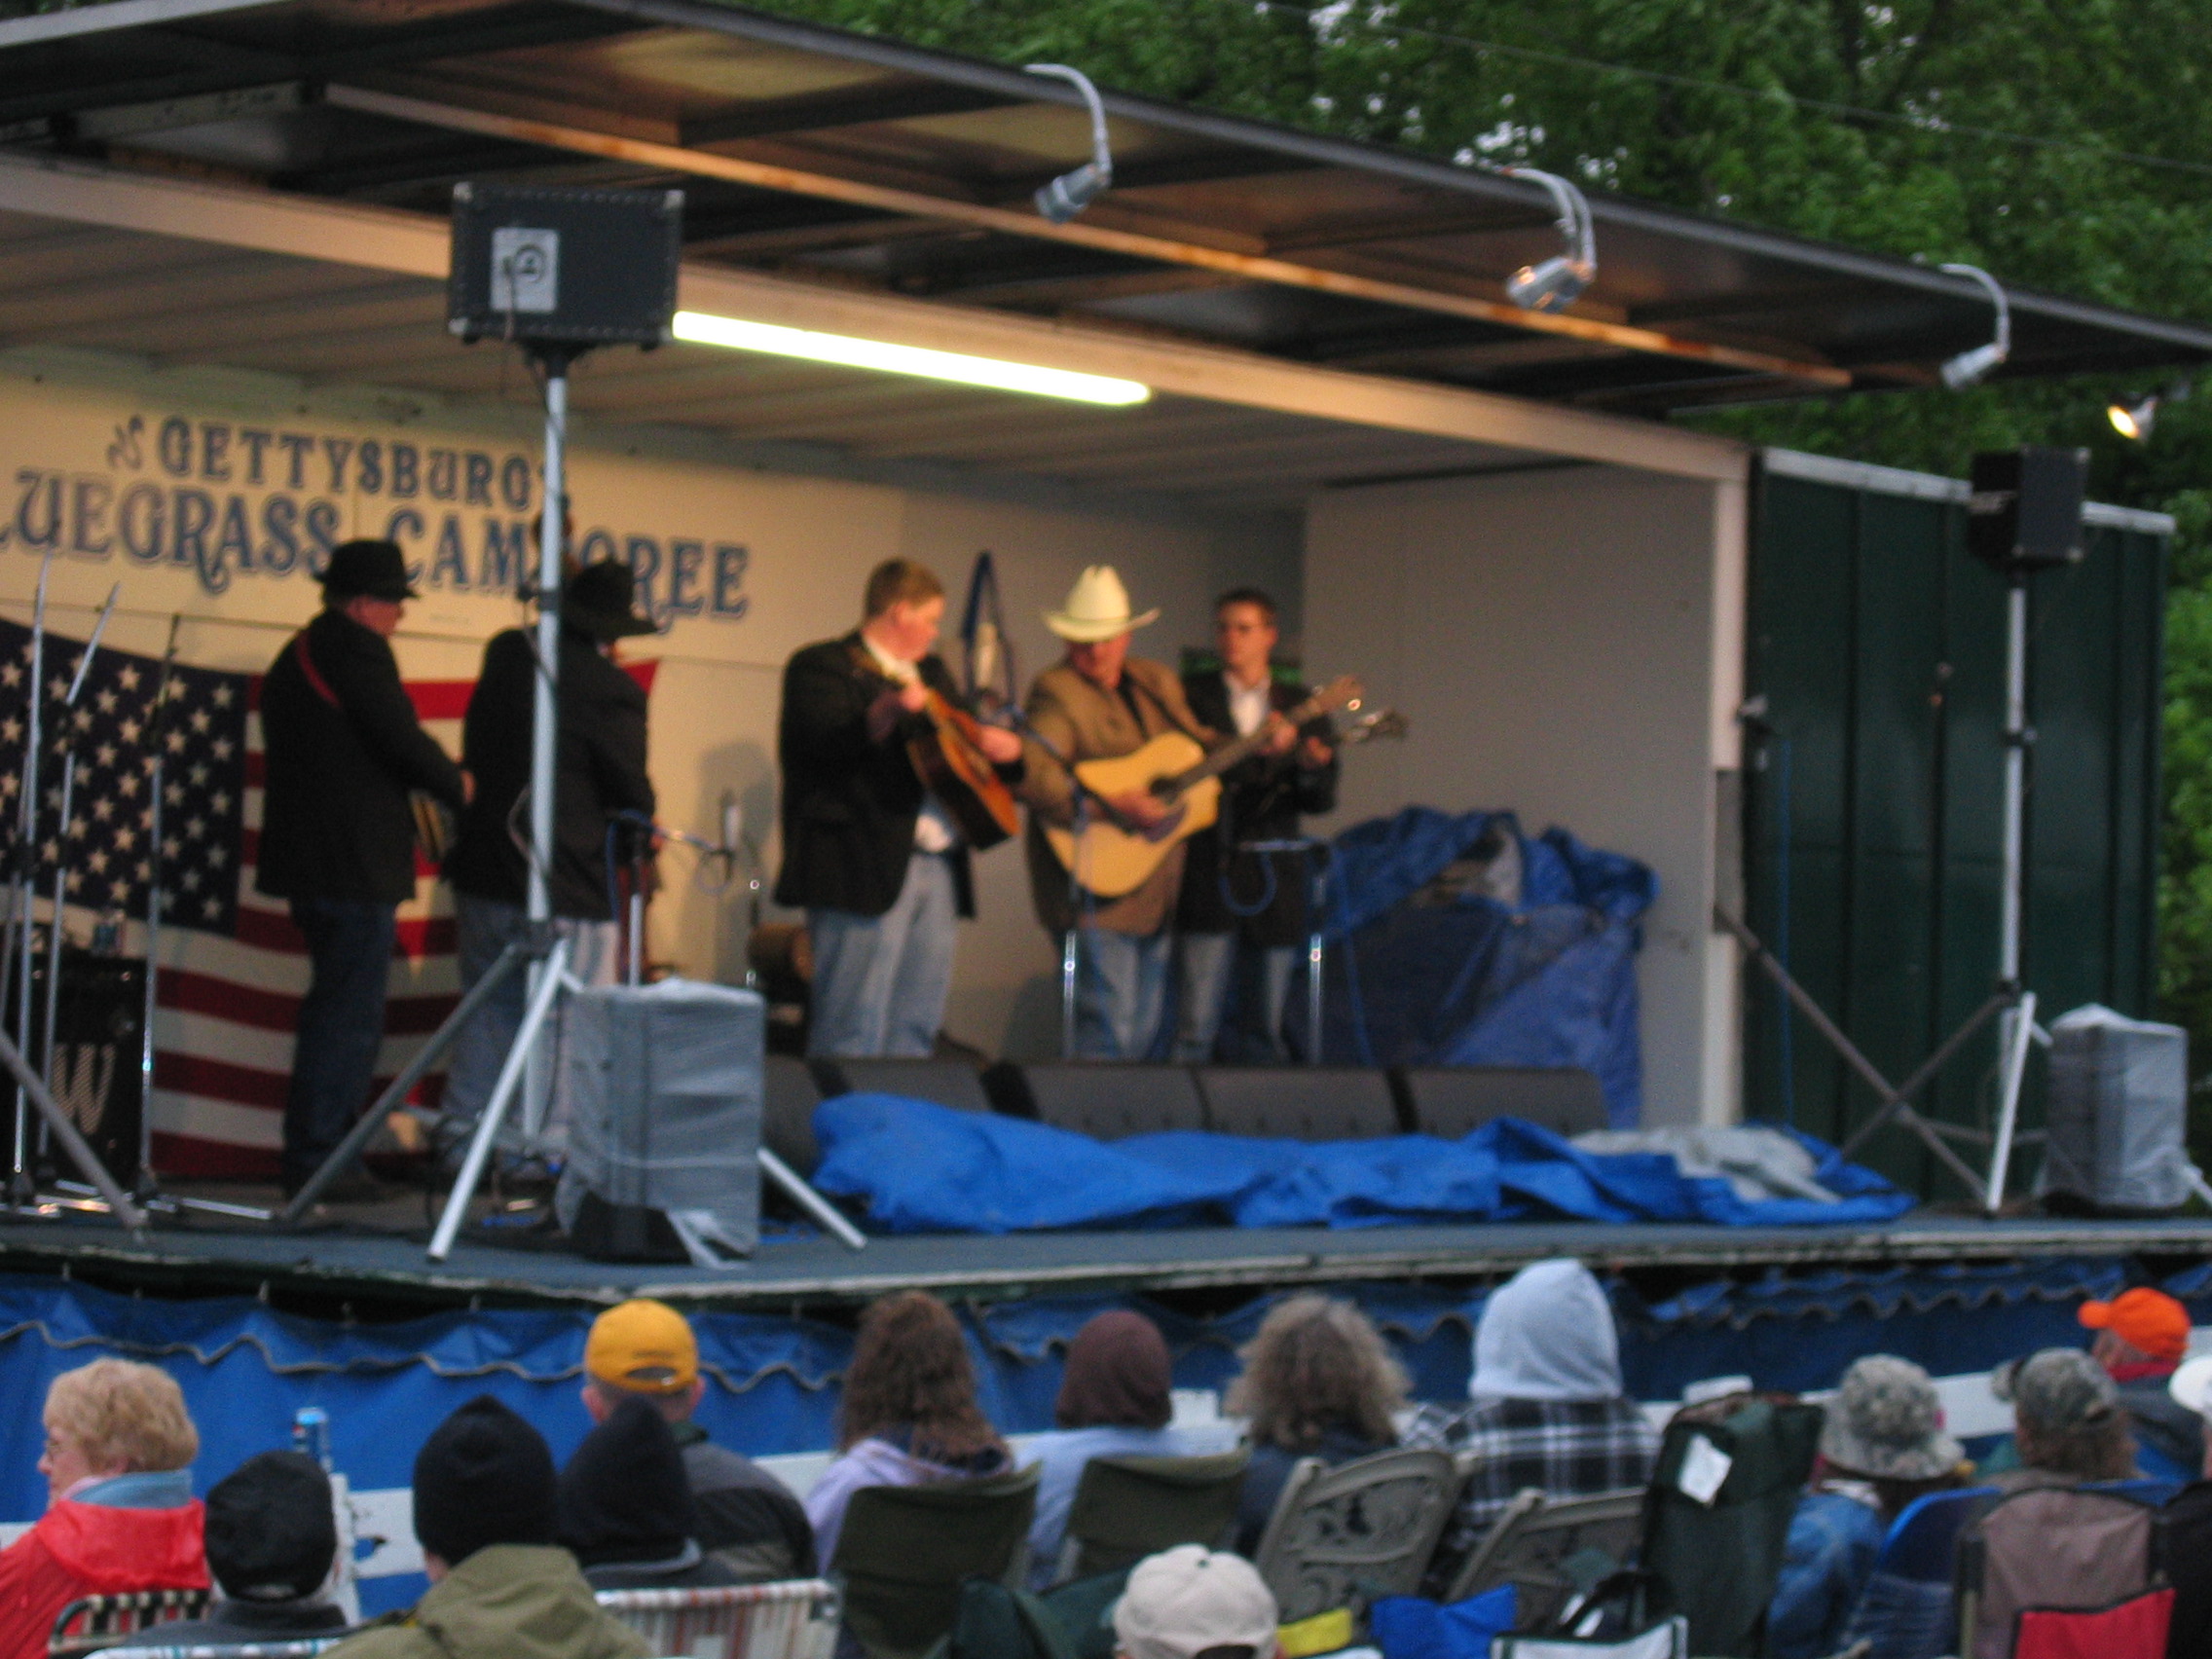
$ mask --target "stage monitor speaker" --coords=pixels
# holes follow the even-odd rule
[[[143,959],[99,955],[65,944],[62,957],[61,995],[55,1014],[55,1055],[46,1072],[51,1090],[111,1175],[128,1190],[137,1185],[140,1139],[145,967]],[[21,1044],[16,1029],[16,998],[7,997],[6,1028],[20,1046],[35,1053],[37,1041],[43,1037],[49,956],[42,943],[32,973],[31,1044]],[[83,1178],[72,1164],[49,1160],[53,1172],[71,1181]],[[0,1120],[12,1134],[12,1106],[0,1104]],[[32,1115],[33,1145],[43,1136],[43,1120]]]
[[[755,992],[673,977],[648,986],[597,987],[571,993],[564,1005],[559,1085],[571,1112],[567,1156],[556,1206],[565,1226],[575,1231],[587,1193],[597,1198],[590,1222],[617,1247],[666,1245],[642,1210],[657,1211],[679,1231],[705,1235],[731,1251],[750,1252],[757,1243],[765,1004]]]
[[[2027,446],[2016,450],[1978,454],[1972,459],[1967,533],[1971,552],[2009,576],[2077,562],[2084,554],[2082,522],[2088,450]]]
[[[985,1071],[982,1082],[999,1111],[1105,1140],[1171,1130],[1201,1130],[1208,1126],[1204,1101],[1192,1069],[1179,1065],[1080,1061],[1028,1064],[1003,1061]]]
[[[1387,1074],[1378,1069],[1347,1067],[1268,1066],[1215,1066],[1199,1068],[1197,1075],[1205,1100],[1209,1126],[1219,1133],[1318,1142],[1387,1137],[1403,1131]]]
[[[812,1129],[812,1114],[823,1095],[806,1062],[795,1056],[771,1053],[764,1057],[763,1088],[762,1144],[803,1177],[810,1177],[819,1161],[819,1147]]]
[[[488,338],[577,347],[628,344],[654,348],[671,338],[681,248],[682,192],[462,183],[454,186],[448,329],[465,341]]]
[[[2170,1210],[2188,1199],[2185,1136],[2188,1100],[2188,1038],[2181,1027],[2129,1019],[2098,1005],[2088,1005],[2052,1021],[2048,1076],[2046,1161],[2038,1195],[2062,1196],[2099,1211]]]
[[[961,1111],[989,1112],[992,1106],[976,1067],[962,1060],[920,1057],[904,1058],[866,1058],[819,1057],[808,1062],[824,1098],[850,1092],[885,1093],[922,1099]]]
[[[1530,1123],[1566,1137],[1608,1127],[1608,1116],[1598,1079],[1581,1068],[1466,1067],[1408,1067],[1397,1074],[1416,1127],[1421,1133],[1454,1140],[1497,1118],[1510,1117]]]

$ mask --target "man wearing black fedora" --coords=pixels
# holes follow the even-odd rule
[[[276,656],[261,692],[265,772],[257,887],[286,901],[308,945],[313,977],[296,1017],[294,1058],[284,1116],[282,1174],[287,1195],[298,1190],[344,1138],[369,1095],[381,1043],[397,905],[416,894],[414,815],[408,793],[421,790],[459,812],[466,803],[471,782],[420,724],[388,643],[414,591],[401,551],[392,541],[362,539],[335,547],[321,577],[325,608]],[[337,1198],[374,1196],[374,1185],[357,1173],[326,1194]]]
[[[610,659],[616,640],[656,632],[653,623],[633,611],[633,575],[628,566],[609,559],[584,568],[567,580],[561,604],[555,793],[555,841],[547,887],[557,926],[571,942],[571,972],[586,983],[613,982],[618,930],[609,886],[609,830],[624,812],[652,816],[656,796],[647,773],[647,704],[642,685]],[[533,636],[519,627],[497,635],[488,645],[464,720],[463,760],[478,788],[444,868],[455,890],[460,969],[464,992],[488,972],[507,942],[525,937],[527,867],[515,835],[527,833],[528,809],[518,804],[530,781],[536,650]],[[440,1138],[449,1148],[467,1133],[488,1100],[525,1012],[527,981],[511,975],[458,1039],[445,1086]],[[627,863],[626,835],[616,834],[615,863]]]

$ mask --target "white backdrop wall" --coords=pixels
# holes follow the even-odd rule
[[[1656,868],[1661,897],[1646,920],[1640,966],[1646,1123],[1728,1122],[1735,1116],[1733,960],[1712,935],[1717,767],[1730,767],[1740,643],[1740,514],[1737,488],[1596,466],[1330,492],[1316,498],[1309,514],[1305,583],[1308,659],[1314,674],[1361,671],[1379,702],[1399,706],[1413,721],[1409,741],[1356,755],[1347,762],[1337,826],[1410,804],[1515,810],[1530,834],[1558,823],[1595,845],[1629,853]]]
[[[510,402],[490,407],[219,371],[161,371],[94,352],[0,352],[0,610],[25,620],[42,551],[54,543],[53,624],[81,637],[111,582],[124,584],[113,644],[158,655],[172,613],[181,614],[180,657],[209,667],[259,671],[318,601],[309,568],[329,540],[392,532],[422,563],[424,591],[395,645],[409,678],[472,679],[484,639],[521,619],[508,563],[536,505],[537,421],[520,366]],[[996,555],[1011,633],[1026,677],[1055,649],[1040,619],[1088,562],[1118,564],[1140,605],[1165,608],[1140,648],[1165,659],[1207,637],[1209,596],[1227,583],[1255,581],[1282,591],[1296,621],[1300,526],[1294,517],[1225,522],[1143,498],[1062,492],[1003,479],[915,481],[828,459],[813,476],[696,432],[597,425],[576,421],[570,496],[584,553],[629,556],[667,629],[629,653],[661,660],[651,710],[651,766],[666,822],[713,836],[723,793],[737,794],[771,883],[776,866],[774,745],[779,674],[793,649],[853,626],[866,571],[896,553],[923,559],[953,588],[952,619],[977,551]],[[1055,1043],[1055,951],[1032,918],[1016,845],[980,860],[981,919],[965,929],[947,1030],[989,1052],[1045,1053]],[[737,978],[748,918],[738,896],[713,901],[689,885],[690,856],[674,852],[648,935],[652,955],[691,976]]]

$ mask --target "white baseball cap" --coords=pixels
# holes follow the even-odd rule
[[[1235,1555],[1208,1551],[1202,1545],[1186,1543],[1146,1559],[1133,1568],[1112,1617],[1117,1648],[1129,1659],[1190,1659],[1210,1648],[1229,1645],[1251,1647],[1261,1659],[1272,1659],[1277,1643],[1277,1604],[1252,1564]]]
[[[2168,1393],[2178,1402],[2203,1416],[2212,1417],[2212,1355],[2202,1355],[2184,1362],[2168,1379]]]

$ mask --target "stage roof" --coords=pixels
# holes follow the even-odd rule
[[[461,178],[683,188],[687,264],[1052,323],[1114,339],[1224,348],[1263,359],[1625,413],[1933,383],[1941,360],[1990,338],[1992,307],[1974,282],[1916,265],[1613,197],[1594,195],[1600,277],[1569,313],[1538,317],[1504,303],[1504,275],[1560,249],[1549,200],[1536,184],[1398,152],[1110,92],[1116,186],[1070,225],[1053,227],[1032,209],[1030,192],[1087,156],[1088,124],[1073,88],[990,64],[692,0],[121,0],[0,24],[0,147],[19,158],[68,158],[340,203],[441,216]],[[2130,369],[2212,359],[2212,328],[2013,289],[2013,376]]]

